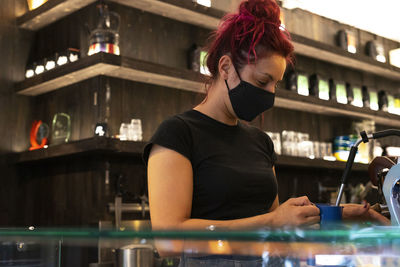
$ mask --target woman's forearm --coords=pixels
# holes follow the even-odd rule
[[[174,225],[156,224],[153,221],[153,230],[167,230],[171,229],[178,230],[210,230],[214,229],[235,230],[257,228],[265,226],[274,226],[273,213],[268,213],[260,215],[241,219],[227,220],[216,220],[194,219],[188,219]]]

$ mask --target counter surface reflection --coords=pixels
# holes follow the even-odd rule
[[[296,228],[278,229],[263,229],[247,231],[225,231],[216,229],[212,227],[204,231],[152,231],[148,229],[135,231],[124,228],[117,230],[79,229],[75,228],[61,229],[40,228],[18,229],[0,229],[0,266],[73,266],[68,263],[74,262],[74,266],[117,266],[178,266],[182,254],[198,257],[213,255],[213,257],[239,256],[254,257],[262,259],[262,266],[400,266],[400,227],[388,227],[368,225],[358,225],[354,224],[323,229]],[[141,263],[126,265],[126,260],[131,261],[141,255]],[[271,265],[271,259],[280,259],[280,264]],[[131,252],[129,257],[124,256],[127,251]],[[145,250],[147,256],[143,257]]]

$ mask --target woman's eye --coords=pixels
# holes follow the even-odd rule
[[[267,82],[258,81],[258,83],[260,86],[264,86],[267,85]]]

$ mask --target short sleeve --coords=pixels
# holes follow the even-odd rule
[[[272,140],[268,134],[265,134],[266,136],[267,151],[269,152],[271,163],[272,166],[274,166],[277,160],[277,156],[274,149],[274,144]]]
[[[159,145],[175,151],[181,154],[190,160],[191,156],[192,141],[191,134],[189,128],[186,124],[180,117],[174,116],[162,122],[150,140],[146,145],[144,149],[143,156],[143,160],[146,166],[147,166],[149,155],[153,144]]]

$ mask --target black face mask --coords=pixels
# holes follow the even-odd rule
[[[226,79],[225,81],[228,91],[229,96],[233,109],[235,113],[238,118],[247,121],[251,121],[260,114],[265,111],[271,108],[274,104],[275,94],[267,91],[261,88],[255,86],[247,82],[242,80],[238,74],[240,81],[239,85],[234,88],[230,90]]]

